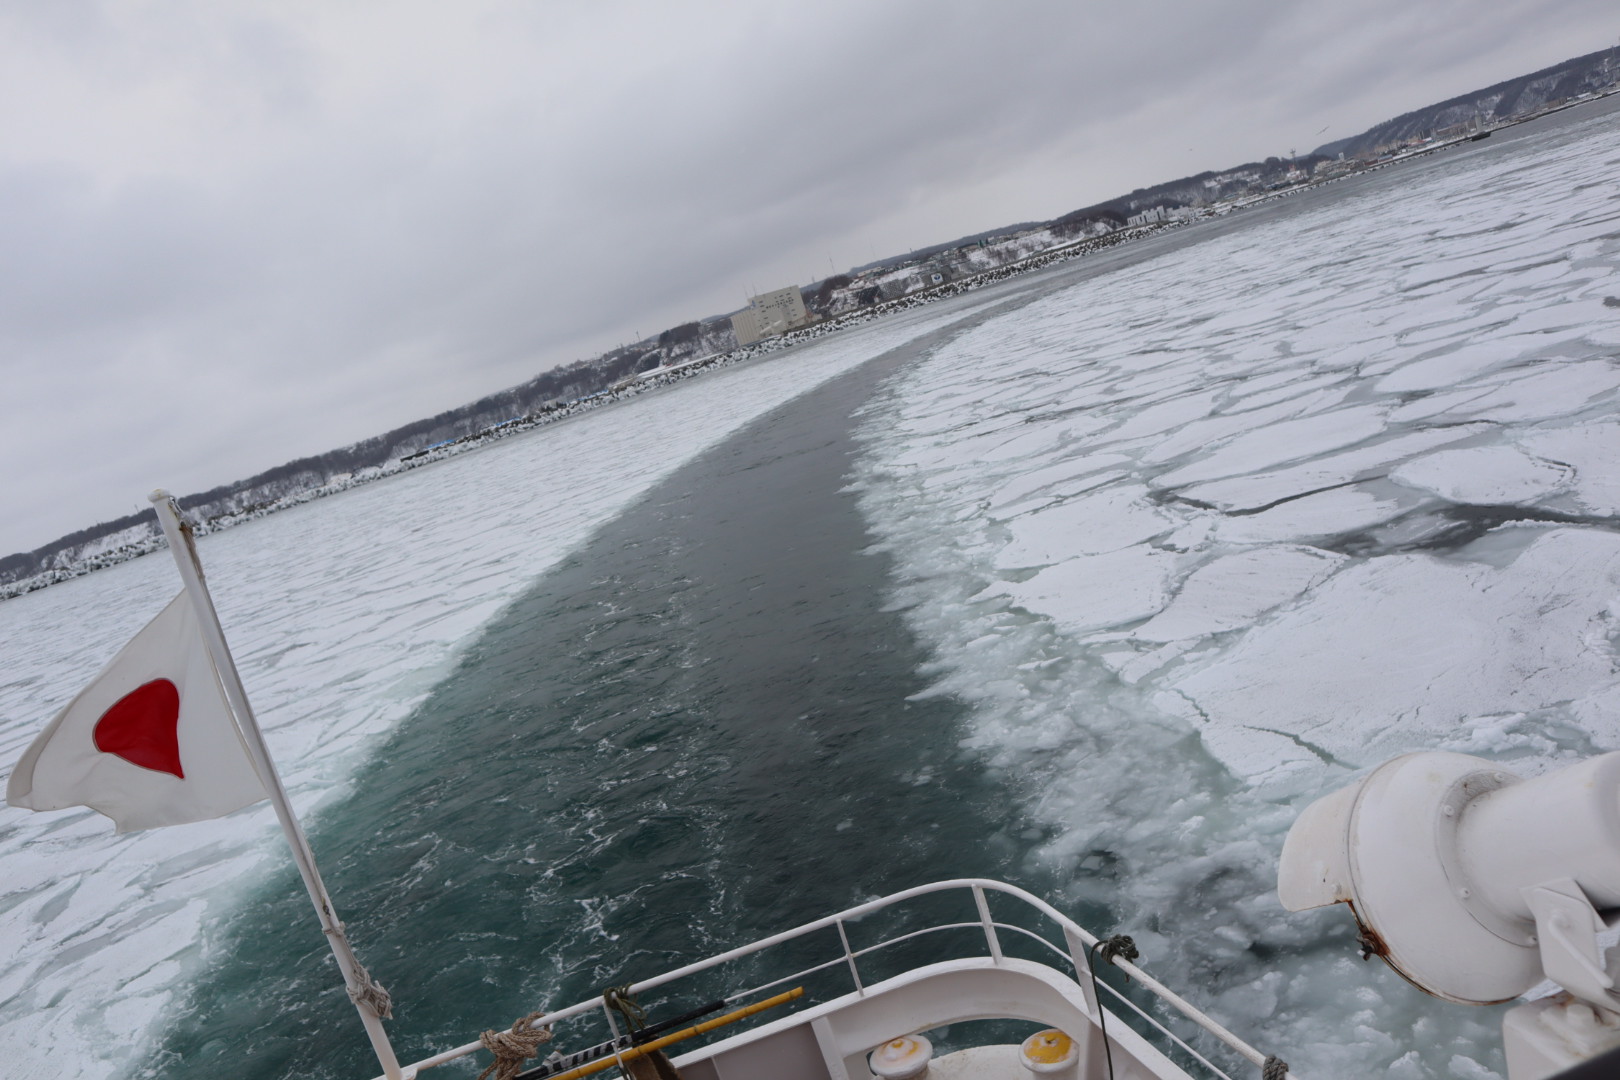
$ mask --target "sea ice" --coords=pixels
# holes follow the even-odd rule
[[[1146,488],[1132,486],[1083,495],[1046,509],[1025,514],[1009,522],[1011,540],[998,556],[998,564],[1005,568],[1045,566],[1079,554],[1100,554],[1137,544],[1168,531],[1176,522],[1145,500]]]
[[[1617,628],[1610,607],[1620,595],[1620,536],[1602,531],[1555,529],[1538,539],[1505,569],[1425,555],[1394,555],[1346,568],[1286,614],[1253,630],[1218,660],[1181,672],[1170,685],[1193,703],[1210,726],[1204,741],[1235,773],[1279,779],[1278,743],[1297,740],[1316,749],[1325,760],[1363,768],[1414,746],[1438,745],[1466,730],[1475,715],[1540,710],[1617,686],[1613,649],[1606,636]]]
[[[1195,485],[1182,489],[1178,494],[1182,500],[1197,505],[1209,505],[1227,512],[1257,510],[1359,479],[1420,452],[1462,440],[1492,430],[1489,425],[1477,424],[1408,432],[1354,450],[1318,458],[1310,462],[1274,471],[1263,472]]]
[[[1517,442],[1528,451],[1542,459],[1574,468],[1573,494],[1577,502],[1591,514],[1609,516],[1620,516],[1620,423],[1604,421],[1563,428],[1535,429],[1518,436]]]
[[[1530,457],[1510,446],[1499,445],[1440,451],[1406,462],[1390,474],[1391,479],[1407,486],[1429,491],[1456,503],[1503,504],[1530,502],[1564,486],[1574,470],[1546,460]]]
[[[1352,488],[1337,488],[1300,497],[1251,515],[1227,517],[1216,526],[1215,534],[1222,542],[1234,544],[1270,543],[1285,541],[1317,539],[1366,530],[1387,521],[1401,513],[1403,508],[1398,502],[1380,499],[1372,493]]]
[[[1032,494],[1043,493],[1052,497],[1073,494],[1117,476],[1116,467],[1130,463],[1130,459],[1124,455],[1105,454],[1064,461],[1009,478],[997,491],[991,504],[991,511],[999,513],[1026,501]]]
[[[1247,473],[1340,449],[1381,434],[1385,431],[1384,409],[1380,406],[1361,406],[1250,428],[1180,468],[1156,478],[1164,486],[1177,486],[1210,479]]]
[[[1075,557],[1046,569],[1022,582],[999,585],[983,595],[1004,594],[1012,604],[1051,618],[1057,627],[1075,634],[1136,621],[1157,613],[1169,599],[1169,579],[1174,567],[1173,554],[1144,547],[1131,547],[1100,554]]]
[[[1271,610],[1291,600],[1325,580],[1344,559],[1339,556],[1310,547],[1278,546],[1242,551],[1208,561],[1186,579],[1167,609],[1133,631],[1132,636],[1142,641],[1165,642],[1204,636],[1250,625]]]
[[[1430,390],[1455,386],[1461,381],[1484,373],[1507,361],[1519,358],[1524,351],[1519,345],[1505,342],[1487,342],[1459,341],[1453,339],[1445,351],[1404,365],[1375,383],[1374,388],[1383,393],[1398,393],[1416,390]]]
[[[1200,1002],[1310,1074],[1436,1078],[1501,1070],[1497,1016],[1432,1005],[1380,968],[1355,961],[1346,922],[1332,912],[1287,916],[1275,901],[1275,855],[1298,810],[1360,769],[1404,750],[1456,748],[1529,768],[1620,745],[1620,538],[1609,523],[1486,526],[1457,504],[1539,502],[1568,514],[1620,511],[1619,311],[1602,303],[1620,278],[1611,177],[1615,112],[1519,141],[1457,151],[1275,216],[1115,271],[1082,279],[944,341],[866,410],[855,487],[875,534],[896,560],[895,603],[934,652],[935,693],[954,693],[973,709],[972,749],[1030,784],[1027,812],[1054,835],[1038,854],[1073,879],[1074,897],[1110,907],[1164,969],[1202,975]],[[1035,428],[1069,425],[1048,454],[1030,431],[1026,457],[982,461],[950,424],[974,400]],[[1117,534],[1085,548],[1084,502],[1122,491]],[[1108,454],[1108,485],[1074,498],[1056,491],[1076,462]]]
[[[1620,361],[1600,358],[1573,361],[1551,358],[1529,374],[1502,383],[1491,393],[1472,403],[1460,412],[1469,419],[1483,419],[1498,422],[1535,421],[1571,415],[1599,397],[1612,400],[1615,389],[1620,388]]]

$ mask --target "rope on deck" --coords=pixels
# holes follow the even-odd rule
[[[536,1054],[539,1046],[552,1038],[552,1029],[548,1027],[536,1027],[534,1022],[544,1015],[544,1011],[537,1011],[517,1020],[506,1030],[485,1030],[480,1037],[481,1044],[495,1055],[495,1060],[481,1072],[476,1080],[484,1080],[493,1073],[495,1080],[513,1080],[521,1070],[524,1062]]]

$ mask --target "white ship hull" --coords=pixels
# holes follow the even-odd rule
[[[840,947],[815,964],[726,996],[725,1007],[763,1002],[825,971],[847,979],[848,991],[821,1001],[796,998],[790,1012],[671,1059],[684,1080],[873,1080],[872,1054],[887,1044],[954,1024],[982,1020],[1026,1020],[1063,1033],[1068,1061],[1028,1063],[1018,1045],[975,1046],[939,1056],[913,1077],[1022,1080],[1038,1075],[1058,1080],[1185,1080],[1230,1076],[1189,1043],[1190,1038],[1218,1041],[1238,1057],[1268,1068],[1268,1080],[1289,1075],[1281,1061],[1270,1060],[1127,960],[1091,958],[1102,941],[1050,905],[1017,887],[986,879],[958,879],[929,884],[884,897],[705,960],[632,984],[627,993],[642,996],[666,986],[677,995],[679,982],[814,935],[835,929]],[[615,1037],[624,1033],[603,998],[595,998],[534,1018],[532,1025],[552,1028],[556,1057],[530,1063],[532,1075],[568,1080],[590,1074],[591,1069],[623,1068],[641,1054],[627,1043],[584,1064],[560,1058],[569,1048],[595,1041],[603,1014]],[[851,948],[848,927],[881,911],[940,893],[956,893],[964,919],[914,929],[861,948]],[[863,977],[862,962],[897,944],[932,937],[941,958],[869,984]],[[1156,1016],[1092,973],[1105,962],[1114,964],[1157,1001]],[[482,1049],[477,1041],[407,1066],[407,1079]],[[1039,961],[1007,954],[1012,949],[1041,956]]]

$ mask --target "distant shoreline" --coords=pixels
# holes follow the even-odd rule
[[[1465,135],[1372,162],[1343,174],[1237,200],[1191,218],[1125,227],[1110,233],[1048,248],[1016,261],[869,306],[862,307],[755,344],[644,373],[605,390],[556,406],[548,407],[372,467],[256,505],[245,511],[221,514],[195,522],[197,535],[205,535],[453,457],[511,436],[527,433],[685,380],[715,369],[729,367],[904,311],[1193,224],[1210,221],[1412,161],[1482,139],[1481,135]],[[114,540],[107,546],[68,558],[61,565],[0,585],[0,603],[162,550],[166,545],[154,524],[144,523],[122,531],[146,534]],[[1602,92],[1508,120],[1483,130],[1490,134],[1620,95],[1620,85]],[[96,548],[98,540],[90,540],[83,547]]]
[[[1130,228],[1050,249],[1006,265],[831,318],[752,345],[686,363],[671,369],[653,369],[629,384],[599,392],[554,408],[544,409],[322,485],[311,487],[237,513],[224,514],[193,522],[197,536],[203,536],[399,474],[430,465],[516,435],[528,433],[692,378],[708,371],[729,367],[907,310],[966,293],[1063,262],[1179,228],[1187,222],[1170,222]],[[0,585],[0,603],[165,549],[167,545],[154,526],[146,537],[127,540],[54,568]]]

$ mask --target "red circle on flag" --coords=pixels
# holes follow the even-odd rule
[[[179,751],[177,730],[180,700],[178,689],[172,681],[162,678],[144,684],[122,697],[103,714],[94,727],[93,738],[98,750],[111,754],[140,767],[171,774],[184,780]]]

